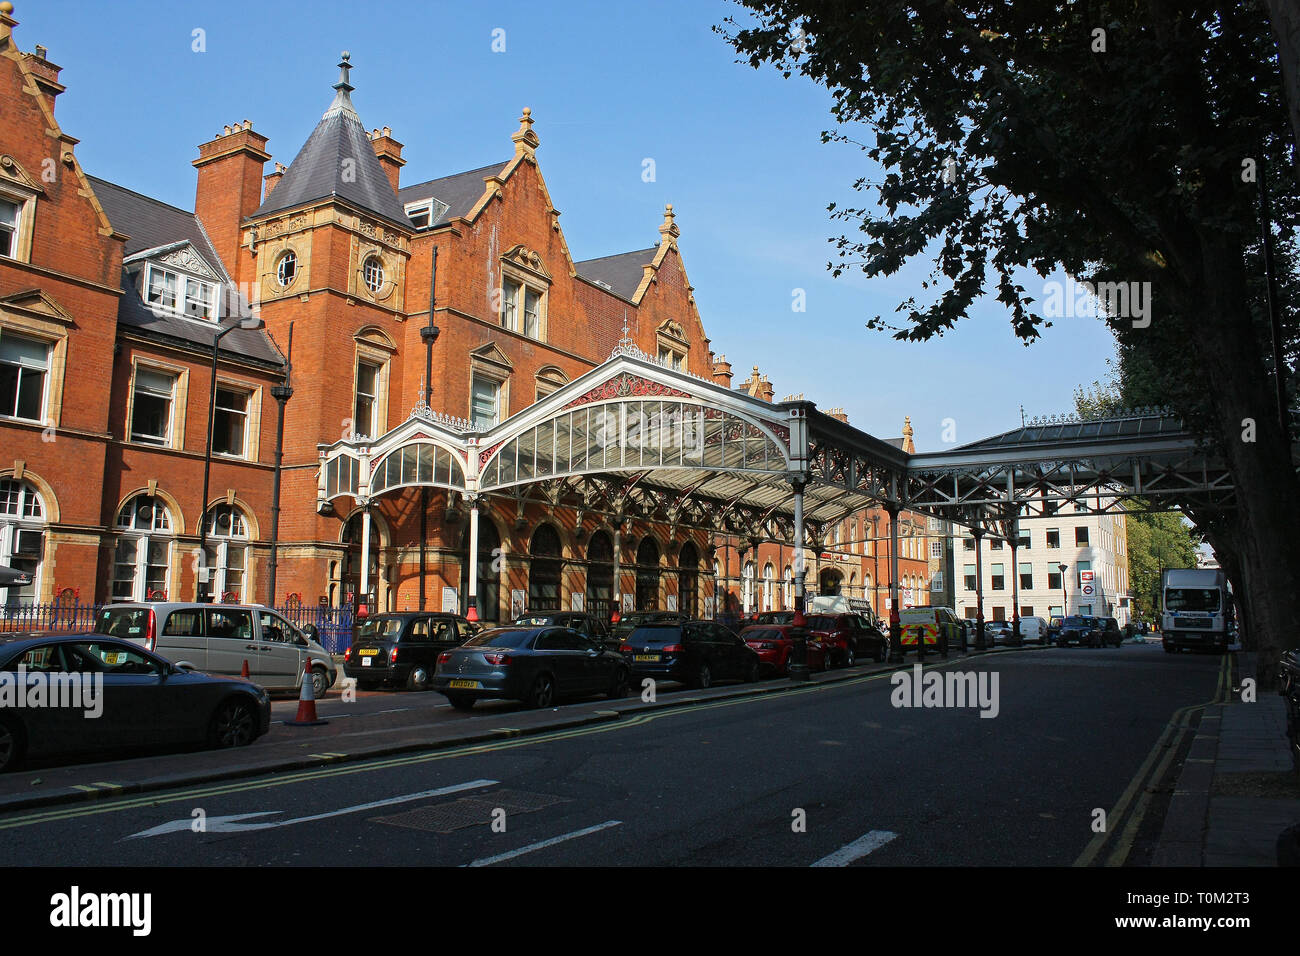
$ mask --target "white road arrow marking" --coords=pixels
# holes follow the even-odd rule
[[[810,865],[814,867],[841,867],[863,857],[896,838],[897,834],[889,831],[873,830],[864,836],[821,859]]]
[[[495,785],[500,781],[481,779],[473,781],[394,797],[307,816],[283,820],[248,823],[235,822],[248,818],[278,814],[284,811],[264,811],[252,813],[207,818],[205,832],[237,832],[277,828],[359,812],[411,801],[436,797],[458,792]],[[130,835],[124,839],[142,838],[189,830],[194,822],[193,817],[173,821]]]

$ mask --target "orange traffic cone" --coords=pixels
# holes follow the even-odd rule
[[[243,662],[241,672],[241,678],[247,681],[250,677],[250,671],[248,659],[244,659]]]
[[[294,720],[284,722],[288,726],[311,726],[327,724],[327,720],[318,718],[315,701],[310,658],[304,664],[304,671],[297,714]]]

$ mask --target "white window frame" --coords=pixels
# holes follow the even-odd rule
[[[0,564],[11,568],[19,535],[23,533],[36,533],[40,535],[40,546],[31,588],[35,600],[39,603],[44,572],[47,522],[47,513],[43,499],[38,489],[29,481],[17,479],[11,475],[3,479],[17,485],[19,490],[15,513],[0,512]],[[0,586],[0,613],[9,606],[10,588]]]
[[[208,564],[209,578],[209,593],[216,596],[216,600],[224,601],[227,588],[230,555],[232,551],[242,552],[243,565],[240,569],[242,576],[235,603],[247,603],[250,569],[251,541],[248,531],[248,519],[242,508],[237,505],[220,504],[211,508],[204,520],[208,526],[207,534],[208,548],[213,551],[215,560]],[[224,534],[219,531],[217,524],[219,513],[227,509],[232,515],[230,530]],[[241,531],[236,533],[236,525]]]
[[[433,224],[433,199],[428,199],[410,203],[404,205],[404,211],[407,217],[412,220],[414,227],[417,231],[431,228]],[[422,225],[415,220],[422,215],[427,215],[427,221]]]
[[[502,328],[535,341],[546,341],[546,329],[547,289],[513,272],[503,272],[502,278],[499,323]],[[537,306],[535,319],[536,329],[530,333],[527,329],[527,301],[530,293],[536,296]]]
[[[160,310],[169,314],[209,323],[219,322],[218,305],[219,284],[179,270],[163,266],[150,261],[146,263],[144,278],[143,297],[146,307]],[[151,300],[154,273],[176,280],[175,302],[172,306]],[[194,314],[189,310],[190,301],[198,301],[207,307],[208,315]],[[198,287],[200,298],[191,297],[191,284]]]
[[[44,346],[46,351],[44,367],[40,370],[42,375],[41,405],[38,417],[34,419],[28,418],[0,409],[0,418],[16,421],[24,421],[37,422],[42,424],[46,422],[50,399],[50,391],[53,374],[55,344],[44,338],[5,327],[0,329],[0,339],[11,338],[21,339]],[[15,364],[19,371],[19,391],[21,388],[23,373],[36,370],[31,366],[21,361]],[[14,401],[17,401],[17,390]]]
[[[10,242],[8,252],[0,250],[0,258],[18,261],[22,247],[25,203],[22,199],[0,192],[0,201],[12,204],[14,208],[13,222],[0,221],[0,228],[7,228]]]
[[[175,427],[179,390],[180,374],[171,369],[142,364],[138,364],[133,368],[131,384],[131,399],[129,409],[129,417],[126,423],[127,442],[155,447],[175,447]],[[152,440],[152,436],[144,438],[137,437],[134,422],[137,409],[136,397],[139,393],[138,374],[141,370],[171,378],[171,390],[168,399],[167,419],[161,440]],[[146,392],[154,397],[159,397],[151,392]]]
[[[381,256],[376,253],[371,253],[365,257],[362,263],[361,273],[362,283],[371,296],[378,296],[388,279],[384,261]],[[371,286],[371,268],[372,262],[377,270],[378,280],[377,285]]]
[[[135,527],[135,503],[150,496],[146,493],[139,493],[128,498],[119,509],[114,525],[119,537],[115,540],[110,575],[110,599],[142,601],[148,598],[148,556],[151,543],[165,545],[163,593],[170,598],[172,575],[171,563],[175,538],[175,525],[168,505],[157,495],[152,496],[155,510],[148,530]],[[132,561],[131,596],[118,597],[114,592],[119,581],[118,573],[117,548],[123,541],[135,543],[135,554]],[[132,510],[129,523],[123,524],[122,517],[129,506]]]
[[[494,413],[491,421],[483,423],[490,427],[500,423],[501,418],[504,384],[501,380],[478,369],[473,369],[471,373],[470,390],[470,410],[469,421],[476,423],[480,423],[476,417],[475,396],[475,381],[481,381],[493,385],[495,392]]]
[[[255,419],[254,410],[255,390],[235,383],[223,382],[218,380],[213,411],[213,455],[234,459],[247,460],[250,456],[250,433]],[[238,452],[229,452],[219,451],[216,447],[216,418],[219,411],[243,415],[244,422],[242,446]],[[221,391],[241,394],[244,398],[244,407],[242,412],[222,407],[220,401]]]
[[[29,262],[34,225],[34,218],[37,195],[18,184],[5,180],[0,188],[0,198],[17,205],[11,248],[8,255],[0,254],[0,259],[19,262]]]

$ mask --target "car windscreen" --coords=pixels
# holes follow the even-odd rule
[[[678,625],[659,625],[648,624],[636,627],[626,639],[630,644],[660,645],[678,643],[683,639],[683,628]]]
[[[781,631],[771,628],[749,628],[741,635],[744,640],[749,641],[766,641],[779,640],[783,639],[783,635]]]
[[[836,629],[836,620],[833,616],[816,615],[806,618],[807,629],[821,631],[831,631]]]
[[[1092,627],[1091,618],[1077,616],[1072,616],[1065,619],[1062,625],[1064,627]]]
[[[521,648],[526,646],[537,632],[533,629],[495,629],[478,634],[467,641],[462,647],[504,647]]]
[[[518,617],[512,622],[514,625],[528,627],[553,625],[556,620],[556,615],[529,615]]]
[[[403,619],[383,618],[371,618],[357,625],[356,640],[389,640],[396,639],[401,632],[404,623]]]
[[[1220,606],[1220,593],[1218,589],[1184,588],[1168,588],[1165,592],[1165,607],[1167,611],[1218,611]]]
[[[100,633],[122,638],[144,638],[151,609],[147,608],[110,608],[102,609],[98,617],[95,630]]]

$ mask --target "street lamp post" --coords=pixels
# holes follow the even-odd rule
[[[1065,574],[1068,568],[1068,564],[1062,563],[1058,563],[1058,568],[1061,574],[1061,583],[1063,599],[1062,610],[1062,618],[1064,619],[1068,613],[1068,603]]]
[[[219,344],[223,337],[236,329],[259,330],[265,325],[260,318],[249,316],[221,329],[213,338],[210,378],[210,388],[202,497],[200,512],[200,531],[198,577],[196,584],[196,601],[211,602],[210,583],[210,570],[207,566],[206,544],[207,536],[207,520],[206,515],[209,494],[216,393]]]

